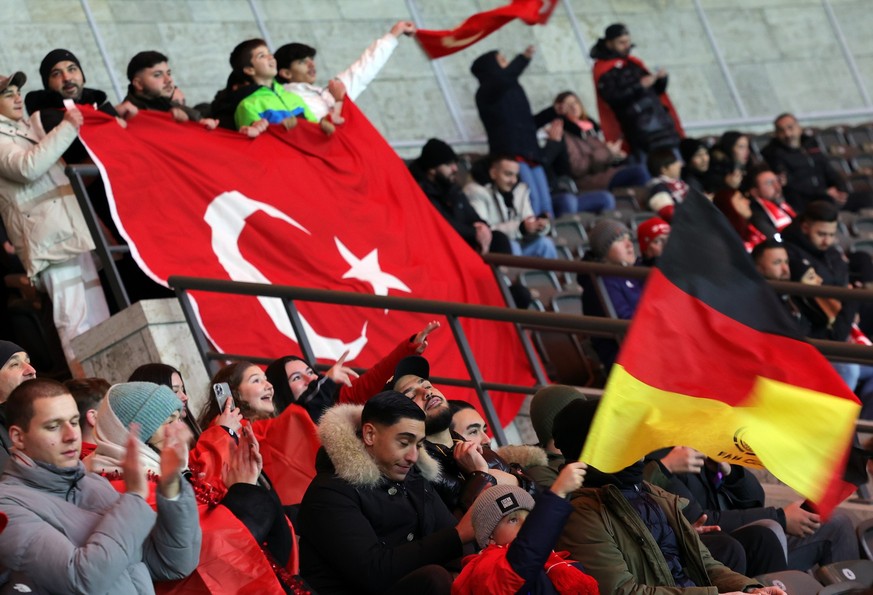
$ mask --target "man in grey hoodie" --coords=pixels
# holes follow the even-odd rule
[[[153,581],[179,579],[193,572],[199,560],[201,538],[196,501],[191,486],[179,475],[187,461],[187,447],[179,437],[168,436],[161,452],[161,479],[157,482],[156,511],[149,504],[149,483],[136,455],[139,448],[149,448],[132,433],[128,443],[124,477],[126,493],[119,493],[104,477],[86,472],[79,458],[81,443],[78,407],[64,385],[50,379],[32,379],[13,390],[6,403],[8,429],[14,451],[0,479],[0,510],[10,521],[0,537],[0,567],[26,577],[41,591],[67,593],[154,594]]]

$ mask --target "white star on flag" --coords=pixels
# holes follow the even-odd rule
[[[378,260],[378,249],[374,249],[362,259],[357,258],[336,236],[335,242],[341,255],[351,268],[341,278],[346,279],[356,279],[370,284],[373,288],[373,294],[381,296],[387,296],[390,289],[411,293],[411,289],[406,286],[400,279],[381,270]]]

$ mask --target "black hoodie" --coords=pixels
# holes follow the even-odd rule
[[[480,118],[488,136],[490,153],[521,157],[534,164],[540,163],[542,159],[536,135],[536,128],[530,104],[524,90],[518,82],[518,78],[531,61],[521,53],[504,69],[496,61],[497,51],[491,51],[477,58],[471,66],[471,72],[480,81],[480,86],[476,93],[476,103]]]

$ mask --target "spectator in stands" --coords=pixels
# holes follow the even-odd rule
[[[209,112],[212,117],[218,120],[220,127],[230,130],[237,130],[235,119],[236,108],[243,99],[254,91],[246,87],[252,86],[250,78],[240,71],[232,70],[228,76],[225,88],[218,91],[209,107]],[[251,126],[239,128],[239,132],[253,138],[257,136],[267,128],[268,124],[267,120],[260,120]]]
[[[620,140],[604,141],[602,131],[598,123],[590,117],[578,96],[574,92],[566,91],[557,95],[552,105],[535,116],[536,124],[541,127],[548,124],[548,134],[561,142],[565,164],[553,166],[557,173],[570,175],[581,192],[579,196],[580,206],[577,210],[594,211],[614,209],[614,203],[602,205],[600,209],[585,207],[590,192],[646,185],[650,177],[644,165],[626,163],[626,155]],[[553,204],[557,198],[553,195]]]
[[[652,74],[641,60],[631,55],[633,46],[628,29],[624,24],[616,23],[606,28],[604,35],[591,49],[590,56],[595,60],[593,75],[598,101],[598,108],[606,140],[613,142],[622,138],[635,163],[646,163],[646,154],[657,149],[676,150],[683,134],[679,119],[666,92],[668,74],[663,68]]]
[[[536,482],[544,490],[553,484],[565,462],[560,450],[555,446],[552,432],[555,418],[562,409],[574,400],[583,400],[587,397],[576,388],[564,385],[550,385],[539,389],[532,399],[530,405],[530,418],[540,446],[546,452],[547,460],[545,464],[539,465],[524,466],[525,470]]]
[[[218,491],[192,474],[190,478],[198,503],[202,506],[199,518],[203,536],[203,545],[198,568],[203,570],[190,577],[190,585],[214,591],[220,586],[224,593],[256,588],[259,592],[279,594],[284,592],[281,582],[283,573],[276,572],[277,579],[272,579],[271,561],[290,572],[297,572],[294,537],[275,492],[257,484],[262,463],[258,444],[249,428],[241,431],[239,445],[233,449],[225,474],[227,491]],[[155,506],[155,490],[159,488],[162,471],[157,452],[174,443],[187,463],[188,432],[181,419],[182,403],[168,387],[148,382],[129,382],[113,386],[100,408],[97,418],[97,446],[94,454],[84,460],[87,469],[105,476],[119,490],[124,489],[121,480],[125,466],[125,444],[136,444],[136,455],[149,477],[149,505]],[[188,581],[172,586],[183,593]],[[213,567],[218,562],[225,568],[217,574]],[[229,559],[236,561],[227,565]]]
[[[682,162],[672,149],[654,149],[647,156],[647,166],[652,178],[648,184],[648,196],[647,203],[650,210],[656,212],[662,219],[671,222],[675,208],[683,202],[689,190],[688,186],[681,178]]]
[[[205,405],[198,420],[198,425],[203,431],[191,453],[191,467],[203,476],[203,480],[222,491],[226,489],[222,476],[222,468],[230,459],[238,435],[242,426],[251,425],[263,456],[265,473],[286,508],[299,504],[307,485],[315,475],[315,459],[320,445],[316,432],[316,427],[307,411],[301,407],[288,407],[278,416],[273,399],[273,387],[260,367],[245,361],[239,361],[224,367],[213,376]],[[226,382],[232,395],[221,405],[212,388]],[[289,512],[293,518],[296,510],[292,508]]]
[[[643,266],[655,266],[660,258],[668,240],[671,229],[670,224],[658,217],[653,217],[641,223],[637,228],[637,234],[638,244],[640,251],[640,264]]]
[[[746,172],[753,166],[750,141],[748,135],[737,131],[725,131],[710,151],[713,153],[719,153],[725,156],[734,162],[741,171]]]
[[[117,117],[120,124],[125,125],[122,119],[137,115],[138,109],[127,101],[113,107],[104,91],[85,87],[86,79],[78,58],[70,51],[63,49],[54,49],[43,58],[39,69],[44,89],[29,92],[25,99],[25,105],[34,129],[49,133],[62,124],[66,115],[64,101],[70,99],[77,105],[89,105],[109,115]],[[174,297],[172,292],[156,283],[144,274],[131,256],[127,255],[115,263],[131,303],[144,299]],[[122,237],[114,222],[102,178],[98,176],[85,183],[89,197],[110,245],[119,244]],[[92,163],[91,157],[79,139],[75,138],[63,152],[64,162],[68,165]],[[125,304],[115,304],[112,313],[123,308]]]
[[[807,275],[811,267],[819,280],[812,278],[811,283],[844,287],[849,286],[849,275],[847,259],[836,242],[838,214],[838,207],[832,201],[812,201],[796,220],[785,229],[783,234],[789,259],[791,280],[799,281]],[[808,303],[817,312],[816,318],[824,318],[830,331],[830,340],[845,341],[849,338],[851,327],[858,311],[857,302],[820,298]],[[847,385],[855,391],[861,370],[858,364],[837,362],[833,364]]]
[[[126,494],[119,494],[105,478],[87,472],[79,459],[81,439],[76,402],[62,384],[48,379],[34,379],[17,387],[6,402],[9,432],[16,451],[0,479],[0,511],[9,517],[9,524],[0,536],[0,555],[6,568],[29,576],[43,592],[153,593],[152,581],[179,579],[193,572],[200,554],[200,533],[193,490],[179,475],[186,461],[170,443],[160,453],[161,480],[157,492],[157,514],[146,501],[149,494],[148,480],[137,456],[137,441],[129,439],[120,458],[124,461]]]
[[[409,171],[431,203],[458,233],[473,249],[482,254],[492,251],[506,253],[511,253],[509,239],[501,232],[493,233],[489,226],[475,211],[457,182],[457,170],[458,156],[450,146],[441,140],[432,137],[423,147],[420,156],[409,165]]]
[[[335,109],[337,98],[330,84],[326,87],[320,87],[315,84],[317,73],[315,61],[316,49],[301,43],[291,43],[281,46],[275,53],[278,69],[277,80],[290,92],[294,93],[303,99],[317,119],[322,119],[330,113],[340,114]],[[373,42],[353,64],[333,78],[332,83],[342,83],[344,94],[354,101],[367,87],[385,65],[399,44],[399,36],[412,36],[416,30],[415,25],[409,21],[397,21],[387,34]]]
[[[11,453],[12,445],[8,432],[8,426],[4,404],[15,388],[25,381],[36,378],[36,371],[30,364],[30,359],[26,351],[16,344],[9,341],[0,340],[0,361],[4,362],[0,368],[0,471],[5,467]]]
[[[449,429],[459,435],[466,441],[481,445],[483,448],[490,448],[490,438],[488,435],[488,424],[476,408],[472,404],[467,401],[453,399],[447,401],[452,413],[452,419]]]
[[[831,202],[839,208],[854,211],[873,205],[873,200],[868,192],[850,192],[845,179],[827,160],[826,156],[810,143],[810,147],[805,146],[802,129],[795,117],[789,113],[783,113],[774,120],[775,133],[772,140],[762,151],[762,155],[773,170],[786,173],[787,181],[783,188],[787,200],[797,212],[802,212],[810,202],[821,200]]]
[[[794,209],[788,204],[783,195],[781,183],[778,176],[772,171],[766,168],[758,168],[748,172],[746,179],[749,185],[748,192],[752,213],[751,223],[768,237],[772,237],[786,228],[796,216]]]
[[[179,370],[169,365],[161,363],[149,363],[137,367],[128,378],[128,382],[148,382],[169,387],[182,402],[182,418],[196,439],[202,433],[188,405],[189,399],[185,387],[184,381]]]
[[[18,72],[6,77],[0,77],[0,215],[6,224],[13,244],[26,269],[27,275],[35,286],[44,288],[52,300],[54,321],[70,370],[76,375],[83,375],[71,344],[73,339],[109,317],[108,309],[91,252],[95,246],[69,182],[64,174],[61,156],[76,138],[83,121],[82,113],[75,108],[66,111],[60,124],[47,134],[41,134],[24,115],[20,90],[26,80],[24,73]]]
[[[501,52],[494,50],[480,56],[471,64],[471,72],[478,79],[480,85],[476,93],[476,106],[487,135],[490,155],[508,155],[514,157],[520,164],[519,176],[530,188],[532,209],[537,216],[554,217],[554,210],[546,173],[542,166],[543,157],[536,135],[537,128],[527,96],[518,79],[529,64],[535,52],[534,46],[528,46],[523,53],[517,56],[510,62]]]
[[[242,87],[245,95],[236,106],[234,116],[235,125],[238,130],[264,120],[269,124],[282,124],[287,130],[297,125],[297,117],[301,116],[311,122],[318,122],[325,133],[330,134],[335,130],[329,119],[317,119],[299,96],[285,90],[275,78],[277,74],[277,62],[267,45],[262,39],[250,39],[238,44],[231,53],[230,60],[233,70],[247,77],[250,84]]]
[[[303,499],[300,516],[301,573],[315,591],[337,593],[418,593],[449,594],[453,576],[441,565],[460,557],[463,544],[474,541],[474,534],[468,514],[457,522],[430,483],[440,477],[440,467],[422,446],[425,440],[425,412],[415,403],[395,391],[385,391],[373,397],[364,406],[342,405],[333,408],[324,415],[319,431],[326,455],[319,460],[319,473],[310,485]]]
[[[313,421],[318,423],[325,410],[339,402],[362,404],[382,389],[391,376],[396,365],[403,357],[424,352],[428,345],[427,339],[430,333],[439,328],[440,322],[431,321],[417,334],[402,342],[388,355],[374,365],[361,376],[345,365],[346,352],[325,374],[315,373],[313,366],[298,356],[285,356],[271,362],[266,369],[267,380],[273,385],[274,392],[273,401],[279,414],[293,404],[305,408]]]
[[[765,494],[759,480],[742,466],[706,459],[700,470],[695,472],[673,473],[652,461],[646,469],[678,480],[685,489],[666,488],[690,501],[691,516],[707,515],[706,525],[718,525],[722,531],[731,534],[742,542],[748,554],[750,574],[756,575],[785,569],[785,558],[780,553],[774,556],[772,535],[774,529],[784,542],[787,533],[787,568],[806,572],[816,566],[858,558],[858,549],[851,518],[837,510],[826,523],[818,515],[803,508],[803,501],[796,501],[781,508],[764,506]],[[762,540],[770,541],[771,547],[762,547]],[[755,526],[768,529],[763,533]]]
[[[484,186],[472,181],[463,188],[470,204],[482,220],[488,224],[493,232],[498,230],[509,238],[513,254],[544,258],[557,258],[557,251],[553,241],[548,235],[551,229],[551,224],[548,216],[537,216],[531,204],[529,187],[523,182],[519,182],[519,163],[507,154],[488,157],[490,164],[488,171],[489,182]]]
[[[753,213],[750,204],[751,200],[739,191],[732,188],[727,188],[716,192],[713,198],[713,203],[727,218],[731,226],[737,233],[743,242],[747,252],[751,252],[754,246],[766,239],[766,235],[753,225],[751,219]]]
[[[801,334],[809,338],[842,341],[851,340],[852,330],[857,310],[856,305],[851,302],[843,304],[834,299],[784,295],[779,296],[787,312],[796,323]],[[791,280],[799,267],[790,266],[789,252],[786,248],[788,244],[771,238],[756,246],[751,255],[759,272],[767,279],[785,281]],[[873,367],[847,362],[831,362],[850,388],[856,391],[863,405],[859,418],[864,419],[873,419],[873,395],[867,387],[869,380],[873,375]],[[797,281],[806,284],[820,286],[824,281],[811,261],[807,260],[806,268]],[[802,258],[800,250],[792,249],[796,256]]]
[[[729,189],[736,190],[740,188],[744,177],[744,171],[738,162],[731,156],[724,153],[719,150],[712,150],[710,154],[709,167],[707,173],[703,178],[705,193],[711,196],[722,190]]]
[[[583,289],[582,296],[583,311],[586,315],[599,316],[610,316],[622,319],[631,319],[636,309],[643,290],[643,282],[638,279],[609,275],[600,276],[601,284],[597,283],[592,275],[585,273],[579,273],[578,282]],[[601,219],[589,233],[590,247],[583,257],[584,261],[605,263],[620,266],[633,266],[636,262],[637,258],[628,228],[622,222],[612,219]],[[611,337],[591,337],[591,343],[606,371],[610,369],[618,353],[618,343]]]
[[[31,91],[26,96],[25,103],[28,114],[43,131],[49,132],[61,123],[65,114],[64,100],[69,99],[78,105],[90,105],[103,112],[113,116],[128,117],[136,114],[137,108],[128,103],[113,106],[104,91],[85,87],[86,80],[79,59],[67,49],[54,49],[47,54],[40,63],[39,70],[44,89]],[[77,141],[63,157],[69,163],[82,163],[88,159],[88,155],[82,144]]]
[[[760,593],[772,595],[786,595],[777,587],[762,587],[757,581],[732,571],[714,558],[701,542],[696,530],[680,513],[681,508],[678,497],[643,480],[644,461],[640,461],[613,474],[607,474],[589,465],[585,481],[585,487],[572,495],[573,510],[558,542],[558,549],[568,550],[572,558],[579,561],[596,580],[604,593],[639,592],[703,593],[705,587],[715,587],[722,593]],[[555,419],[553,430],[555,442],[567,460],[578,460],[597,407],[597,401],[578,400],[567,405]]]
[[[443,393],[429,381],[430,367],[428,361],[420,356],[409,356],[400,361],[395,370],[391,388],[409,398],[425,411],[426,417],[424,450],[441,465],[442,473],[438,481],[434,481],[436,490],[450,510],[458,514],[465,512],[482,490],[489,486],[499,484],[520,486],[533,495],[538,491],[535,482],[527,476],[519,466],[509,464],[490,449],[483,449],[478,443],[465,441],[461,436],[451,431],[452,412]]]
[[[596,595],[600,593],[597,582],[584,572],[582,565],[555,552],[553,548],[573,507],[564,499],[581,486],[586,470],[585,463],[575,462],[565,466],[552,486],[539,494],[535,499],[521,489],[509,486],[500,486],[488,489],[479,496],[471,509],[473,526],[478,544],[483,550],[465,558],[463,570],[453,584],[452,591],[455,595],[471,595],[482,592],[485,584],[489,594],[540,593],[573,593],[581,595]]]
[[[702,193],[706,192],[705,182],[710,162],[710,155],[704,143],[698,139],[687,137],[680,142],[679,147],[680,154],[684,163],[681,174],[681,178],[690,188]]]
[[[208,129],[213,129],[219,124],[215,119],[203,118],[199,111],[186,105],[184,94],[176,85],[166,56],[156,51],[144,51],[135,54],[127,65],[128,91],[125,99],[140,110],[149,110],[169,112],[176,121],[183,122],[191,121],[200,123]]]
[[[70,379],[63,383],[75,400],[79,413],[79,425],[81,429],[81,451],[80,458],[84,459],[94,451],[96,447],[94,432],[97,414],[100,404],[104,399],[111,385],[106,379],[93,377],[92,378]]]

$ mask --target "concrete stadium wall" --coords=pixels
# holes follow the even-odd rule
[[[477,85],[468,68],[478,54],[499,47],[510,57],[533,43],[539,50],[522,80],[535,109],[545,107],[558,92],[571,88],[595,112],[588,50],[609,23],[620,21],[628,24],[637,46],[636,53],[651,67],[662,66],[671,74],[669,90],[690,134],[716,133],[727,128],[766,129],[775,113],[794,110],[808,125],[873,119],[873,13],[869,0],[560,0],[549,26],[530,28],[514,22],[472,48],[435,62],[429,62],[411,39],[404,39],[385,69],[358,102],[387,139],[404,155],[414,154],[426,138],[437,135],[464,148],[480,148],[484,137],[473,99]],[[227,57],[236,43],[248,37],[266,37],[274,48],[291,40],[302,41],[318,48],[319,80],[324,81],[347,66],[373,39],[384,34],[397,19],[416,19],[422,29],[452,28],[472,13],[504,4],[503,0],[0,0],[0,37],[0,72],[25,71],[30,79],[25,90],[41,86],[37,70],[42,57],[54,47],[65,47],[80,56],[89,86],[105,89],[114,99],[126,89],[125,67],[132,54],[155,48],[169,55],[176,80],[192,104],[210,100],[229,72]]]

